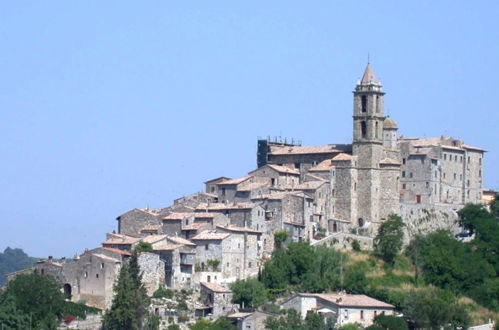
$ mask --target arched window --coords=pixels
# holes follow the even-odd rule
[[[378,126],[378,121],[376,121],[375,124],[375,138],[378,139],[378,130],[379,124]]]
[[[362,138],[366,138],[367,136],[367,126],[365,121],[362,121],[361,124],[361,136]]]
[[[362,112],[366,112],[367,110],[367,99],[366,95],[362,95],[361,98],[361,110]]]

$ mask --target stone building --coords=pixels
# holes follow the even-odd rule
[[[375,317],[381,314],[394,315],[395,306],[364,295],[358,295],[342,293],[314,294],[308,293],[298,293],[281,304],[281,309],[295,309],[304,320],[308,312],[316,312],[322,314],[326,317],[331,316],[337,318],[337,326],[341,326],[348,323],[357,323],[364,327],[372,325]]]
[[[446,137],[436,138],[410,138],[398,136],[398,126],[394,120],[384,115],[384,93],[381,82],[375,77],[372,67],[368,63],[362,78],[357,84],[353,93],[353,140],[351,144],[330,144],[323,146],[303,146],[262,140],[258,140],[257,165],[263,168],[272,164],[300,170],[300,185],[307,181],[324,180],[329,183],[329,192],[325,193],[327,197],[322,200],[317,195],[313,196],[316,207],[314,221],[327,228],[329,232],[350,231],[371,236],[375,235],[380,224],[391,214],[400,214],[408,225],[406,229],[409,235],[439,228],[453,229],[456,225],[456,212],[468,202],[480,203],[482,194],[483,157],[485,150],[467,145],[460,140]]]
[[[206,306],[205,313],[209,315],[214,318],[225,316],[234,312],[234,311],[239,306],[232,304],[232,297],[233,295],[231,290],[221,285],[215,283],[209,282],[201,282],[201,290],[200,299],[202,304]]]

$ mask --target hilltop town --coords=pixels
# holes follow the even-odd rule
[[[52,276],[62,287],[67,298],[104,310],[111,306],[113,299],[113,287],[123,264],[141,242],[150,244],[152,251],[141,253],[138,260],[147,292],[151,297],[160,288],[194,293],[189,303],[189,318],[231,316],[238,319],[265,317],[241,312],[242,306],[233,303],[230,284],[238,280],[257,277],[264,263],[271,259],[276,248],[293,242],[307,242],[312,246],[324,246],[349,250],[356,243],[364,250],[371,250],[379,227],[394,213],[404,220],[405,244],[417,235],[447,229],[456,234],[462,231],[458,223],[458,211],[467,203],[480,204],[484,198],[483,176],[484,150],[452,137],[418,138],[400,136],[395,118],[384,116],[384,89],[369,63],[353,91],[353,140],[316,146],[303,146],[298,143],[269,138],[257,140],[257,167],[237,178],[222,176],[205,181],[203,191],[180,197],[170,205],[158,209],[134,208],[116,217],[116,231],[106,234],[101,246],[86,250],[72,259],[58,261],[47,259],[26,270]],[[377,313],[394,313],[394,306],[366,296],[327,294],[300,294],[283,303],[287,309],[297,304],[309,303],[319,306],[356,304],[372,312],[368,324]],[[169,316],[176,322],[179,316],[169,312],[168,304],[157,303],[153,308],[165,323]],[[8,275],[12,280],[19,272]]]

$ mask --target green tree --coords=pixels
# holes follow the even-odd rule
[[[274,240],[276,247],[277,248],[281,248],[283,243],[288,239],[288,233],[284,230],[278,230],[274,232]]]
[[[147,295],[147,293],[142,281],[142,275],[138,261],[139,253],[136,249],[130,258],[129,263],[129,269],[132,282],[132,286],[131,289],[134,295],[134,309],[136,321],[139,328],[141,330],[144,324],[144,320],[148,317],[148,310],[147,310],[150,300]]]
[[[128,262],[125,262],[121,268],[117,282],[114,287],[115,296],[113,298],[112,306],[106,313],[103,318],[103,329],[108,330],[112,330],[129,329],[131,330],[140,329],[136,318],[135,308],[135,294],[134,285],[130,270],[130,266]]]
[[[388,216],[388,220],[382,223],[374,240],[375,253],[388,263],[393,264],[396,256],[401,250],[403,242],[403,235],[404,237],[403,229],[404,225],[403,221],[401,217],[393,214]]]
[[[325,329],[325,323],[324,316],[321,314],[317,313],[309,312],[306,316],[304,324],[304,329],[311,330],[320,330]]]
[[[286,310],[284,315],[277,317],[268,317],[264,322],[266,329],[273,330],[303,330],[305,326],[299,314],[293,309]]]
[[[4,294],[0,296],[0,329],[10,330],[19,329],[28,329],[30,325],[30,320],[29,315],[25,314],[17,308],[15,301],[13,297],[9,295]]]
[[[3,295],[8,296],[11,302],[13,301],[17,309],[24,315],[29,316],[33,328],[44,328],[55,329],[57,325],[57,321],[62,315],[64,307],[64,298],[59,287],[53,279],[47,276],[35,274],[20,274],[8,283],[7,287]]]
[[[355,323],[348,323],[339,327],[338,330],[362,330],[363,328],[359,325]]]
[[[402,317],[398,317],[391,315],[386,315],[380,314],[374,318],[374,324],[371,326],[366,328],[366,329],[373,330],[381,329],[390,330],[408,330],[408,326],[406,321]]]
[[[438,328],[446,325],[450,323],[454,326],[467,326],[469,322],[469,317],[467,311],[460,305],[455,297],[448,291],[436,288],[412,292],[409,296],[405,304],[403,311],[405,316],[409,318],[418,328]]]
[[[175,324],[171,325],[170,324],[167,328],[167,330],[180,330],[180,326]]]
[[[135,246],[134,251],[137,254],[139,254],[143,252],[152,252],[153,250],[153,248],[151,244],[143,241],[141,241]]]
[[[233,293],[233,302],[243,305],[243,306],[256,308],[264,303],[266,298],[266,292],[264,284],[256,279],[251,279],[239,280],[231,284],[231,289]]]

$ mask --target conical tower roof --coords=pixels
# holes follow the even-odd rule
[[[363,75],[362,79],[360,83],[362,85],[367,85],[372,84],[381,85],[381,84],[376,77],[370,63],[368,63]]]

